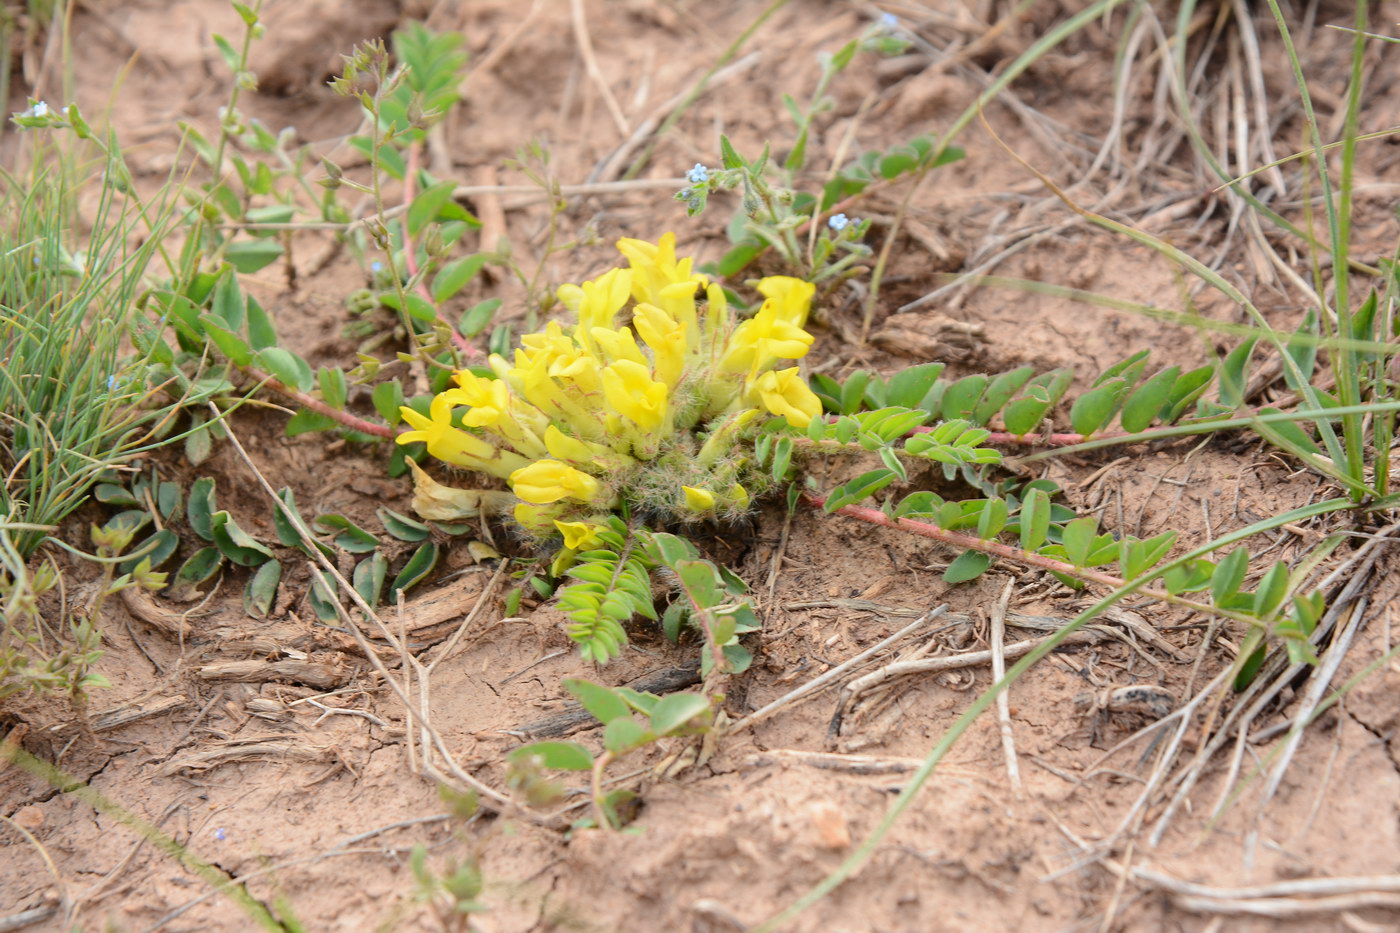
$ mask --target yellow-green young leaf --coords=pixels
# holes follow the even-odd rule
[[[979,538],[984,541],[991,539],[1000,533],[1007,523],[1009,510],[1005,500],[998,498],[988,499],[982,509],[979,517],[977,529]]]
[[[550,741],[533,743],[512,750],[507,757],[512,763],[534,758],[544,767],[555,770],[590,771],[594,765],[592,755],[586,747],[574,742]]]
[[[1242,404],[1244,391],[1247,381],[1247,370],[1257,338],[1251,337],[1243,342],[1227,355],[1221,365],[1219,375],[1219,398],[1222,405],[1231,410],[1238,408]]]
[[[1215,566],[1212,562],[1203,558],[1199,558],[1186,564],[1173,567],[1166,572],[1163,579],[1168,592],[1173,595],[1200,591],[1209,586]]]
[[[966,419],[974,412],[988,384],[988,377],[979,374],[963,378],[952,384],[944,392],[942,398],[942,418],[947,421]]]
[[[1145,367],[1150,350],[1143,350],[1135,353],[1105,370],[1095,381],[1092,387],[1098,387],[1120,378],[1126,383],[1135,385]]]
[[[1127,385],[1123,380],[1113,380],[1108,383],[1092,390],[1077,398],[1071,406],[1070,415],[1071,427],[1074,432],[1088,437],[1109,422]]]
[[[282,574],[282,567],[279,561],[269,560],[261,565],[258,570],[249,580],[245,588],[243,600],[246,615],[255,618],[265,618],[271,610]]]
[[[692,693],[674,693],[663,698],[655,704],[650,715],[652,731],[661,736],[669,735],[689,725],[691,721],[704,716],[707,721],[711,708],[710,701],[705,696]]]
[[[964,552],[950,564],[943,574],[944,581],[950,584],[956,584],[972,580],[979,576],[991,566],[993,560],[991,556],[979,551],[969,550]]]
[[[1215,364],[1210,364],[1187,372],[1178,377],[1174,383],[1167,401],[1157,415],[1159,420],[1167,424],[1175,423],[1184,413],[1206,390],[1215,374]]]
[[[348,390],[346,377],[344,371],[338,367],[321,367],[317,373],[318,385],[324,402],[331,407],[337,409],[343,409],[346,403]]]
[[[585,710],[601,722],[608,723],[618,719],[630,719],[630,710],[625,700],[614,691],[604,686],[586,680],[575,678],[568,678],[563,681],[564,688],[578,700]]]
[[[1224,601],[1238,592],[1246,574],[1249,556],[1245,548],[1238,548],[1220,561],[1213,573],[1211,581],[1211,593],[1213,601],[1218,604]]]
[[[404,396],[401,382],[397,378],[378,384],[372,392],[372,401],[378,413],[391,425],[398,425],[402,419],[400,408],[404,403]]]
[[[1260,632],[1255,629],[1250,631],[1246,637],[1240,653],[1244,659],[1237,671],[1233,686],[1236,692],[1240,692],[1247,688],[1254,680],[1266,657],[1266,645]]]
[[[1034,366],[1025,366],[999,375],[992,380],[972,414],[970,420],[977,425],[985,425],[1001,411],[1015,393],[1021,389],[1034,373]]]
[[[1254,614],[1260,618],[1265,618],[1274,612],[1283,602],[1287,595],[1289,580],[1289,570],[1283,562],[1276,562],[1261,580],[1255,593]]]
[[[1179,367],[1172,366],[1156,374],[1132,392],[1124,403],[1120,418],[1120,422],[1124,430],[1133,433],[1144,430],[1166,403],[1180,372]]]
[[[283,255],[285,249],[274,240],[260,239],[248,241],[240,241],[229,244],[225,247],[224,256],[239,273],[246,274],[254,273],[269,265]]]
[[[1027,496],[1020,509],[1019,520],[1020,543],[1023,550],[1034,552],[1046,541],[1050,520],[1050,503],[1048,495],[1041,489],[1033,489]]]
[[[242,337],[225,327],[223,319],[210,313],[200,316],[200,321],[207,336],[224,356],[238,366],[246,366],[253,362],[254,356],[253,350]]]
[[[254,365],[264,370],[283,383],[304,392],[309,391],[312,387],[314,377],[309,364],[297,354],[280,347],[267,347],[257,352],[253,358]]]
[[[1076,567],[1082,568],[1088,566],[1089,557],[1094,544],[1098,526],[1098,519],[1090,516],[1073,520],[1065,525],[1062,540],[1067,561]]]
[[[444,266],[435,278],[432,290],[434,300],[440,303],[456,295],[479,273],[486,263],[487,257],[483,254],[475,254],[452,261]]]
[[[490,324],[496,312],[503,302],[501,298],[490,298],[479,302],[463,312],[459,320],[458,329],[464,337],[475,337],[484,331]]]

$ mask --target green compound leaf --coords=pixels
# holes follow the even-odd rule
[[[399,424],[402,420],[400,408],[404,403],[404,395],[401,382],[397,378],[378,384],[372,392],[372,401],[377,412],[392,426]]]
[[[187,511],[187,517],[191,527],[197,535],[207,541],[213,541],[212,516],[216,509],[215,500],[215,479],[208,477],[202,477],[195,480],[190,489]]]
[[[640,723],[629,717],[609,720],[605,725],[603,740],[604,748],[616,756],[635,749],[655,740],[656,735]]]
[[[176,572],[167,595],[177,601],[186,601],[195,597],[198,588],[218,573],[223,559],[217,548],[208,546],[200,549],[186,559]]]
[[[383,593],[389,567],[388,561],[381,551],[376,550],[371,556],[359,562],[354,569],[351,584],[368,606],[378,606]]]
[[[265,618],[270,612],[274,602],[283,571],[281,563],[275,560],[269,560],[261,565],[258,570],[249,580],[245,588],[243,599],[246,614],[254,618]]]
[[[1020,544],[1023,550],[1033,552],[1039,549],[1046,541],[1050,522],[1050,503],[1048,495],[1042,489],[1032,489],[1027,495],[1021,506],[1018,518],[1019,526]]]
[[[277,345],[277,336],[275,327],[270,317],[257,300],[251,295],[246,298],[247,324],[247,332],[250,345],[255,350],[260,350]]]
[[[487,262],[487,256],[483,254],[474,254],[453,261],[444,266],[435,278],[432,288],[433,297],[436,302],[441,303],[455,296],[478,275]],[[501,302],[497,298],[497,306]],[[484,329],[484,325],[477,330]]]
[[[712,708],[709,699],[703,695],[686,692],[667,695],[656,703],[650,714],[651,730],[659,736],[693,732],[692,721],[704,716],[707,720]],[[696,725],[703,727],[709,725],[707,721]]]
[[[1178,377],[1173,386],[1167,401],[1158,415],[1159,420],[1167,424],[1175,423],[1206,391],[1215,375],[1216,368],[1213,363],[1187,372]]]
[[[1249,555],[1244,548],[1237,548],[1219,562],[1211,577],[1211,594],[1213,602],[1220,604],[1236,594],[1243,582],[1247,571]]]
[[[167,528],[158,531],[140,543],[134,546],[132,550],[138,552],[146,551],[143,555],[123,562],[117,566],[120,574],[131,574],[141,562],[145,561],[150,569],[160,568],[176,551],[180,542],[179,536],[173,531]]]
[[[253,358],[253,364],[271,375],[283,383],[300,391],[307,392],[311,390],[314,379],[312,371],[308,363],[295,353],[280,347],[269,347],[258,351]]]
[[[380,521],[387,533],[402,541],[413,543],[423,540],[429,536],[431,531],[428,525],[385,507],[381,507],[377,512]]]
[[[302,407],[288,421],[284,429],[286,436],[292,437],[307,433],[335,430],[339,425],[332,417]]]
[[[845,506],[854,504],[863,500],[893,483],[899,476],[887,467],[870,471],[834,490],[828,497],[824,507],[824,512],[831,513]]]
[[[273,558],[272,551],[243,530],[227,511],[217,511],[211,517],[211,530],[213,542],[223,556],[237,564],[250,567],[259,565]]]
[[[220,317],[210,314],[204,314],[199,318],[205,333],[223,355],[238,366],[249,366],[254,358],[254,351],[242,337],[228,328]]]
[[[1132,392],[1124,403],[1120,418],[1120,424],[1125,431],[1135,433],[1148,427],[1156,415],[1167,404],[1180,372],[1179,367],[1173,366],[1159,372]]]
[[[533,758],[540,766],[555,770],[590,771],[593,766],[593,758],[591,752],[585,747],[575,742],[548,741],[528,744],[513,750],[507,755],[508,760],[514,763]]]
[[[1067,369],[1058,369],[1033,378],[1023,389],[1021,394],[1006,407],[1003,413],[1003,421],[1008,432],[1018,435],[1028,434],[1035,430],[1053,406],[1058,403],[1068,389],[1073,379],[1073,373]]]
[[[325,587],[320,578],[314,578],[311,586],[307,594],[308,601],[318,619],[324,623],[333,623],[339,621],[340,614],[338,606],[338,586],[333,578],[325,577]]]
[[[601,722],[610,723],[618,719],[625,719],[631,721],[630,709],[626,701],[614,690],[587,680],[575,678],[568,678],[563,681],[564,688],[577,699],[584,709]]]
[[[458,325],[458,329],[462,336],[469,338],[475,337],[483,332],[490,326],[495,314],[503,303],[502,298],[489,298],[477,303],[462,313]]]
[[[1070,415],[1071,426],[1073,431],[1087,438],[1108,423],[1117,409],[1123,395],[1127,390],[1128,383],[1121,379],[1114,379],[1078,397],[1071,406]]]
[[[351,553],[369,553],[378,546],[378,539],[372,534],[362,529],[349,519],[342,515],[331,513],[317,516],[314,521],[316,527],[328,530],[340,530],[332,542],[338,547]]]
[[[1210,585],[1215,565],[1202,557],[1185,564],[1171,568],[1165,573],[1163,578],[1167,591],[1173,595],[1202,591]]]
[[[1034,366],[1025,366],[996,376],[987,387],[969,420],[980,426],[985,425],[1005,407],[1015,393],[1025,385],[1034,373]]]
[[[988,569],[993,562],[993,558],[989,555],[979,551],[969,550],[964,552],[950,564],[943,574],[944,581],[950,584],[956,584],[970,581],[978,577]]]
[[[387,597],[391,604],[395,603],[399,592],[405,592],[424,580],[433,570],[439,557],[440,549],[434,542],[426,541],[417,549],[397,575],[391,585]]]
[[[348,389],[345,371],[338,367],[321,367],[317,372],[317,382],[323,401],[332,408],[343,409],[346,405]]]
[[[266,239],[239,241],[226,245],[223,255],[239,273],[248,274],[257,272],[283,256],[284,248],[277,241]]]

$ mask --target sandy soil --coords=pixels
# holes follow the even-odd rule
[[[450,825],[433,782],[414,772],[404,707],[345,635],[316,624],[304,601],[308,573],[290,560],[282,605],[265,623],[244,616],[237,573],[189,614],[183,640],[149,624],[191,606],[112,607],[102,670],[113,682],[94,709],[138,708],[150,713],[128,725],[86,735],[63,703],[24,700],[0,710],[0,730],[169,834],[270,905],[287,903],[306,930],[439,929],[415,897],[408,850],[425,842],[434,866],[479,854],[486,877],[484,930],[741,930],[787,905],[830,871],[877,822],[918,761],[991,678],[987,665],[898,680],[854,705],[829,689],[719,743],[701,766],[656,770],[675,745],[626,766],[644,797],[634,834],[565,833],[518,810]],[[1278,920],[1207,911],[1170,880],[1230,888],[1312,877],[1400,872],[1400,759],[1394,746],[1400,669],[1383,667],[1308,732],[1276,795],[1260,804],[1256,777],[1219,820],[1215,806],[1283,740],[1264,731],[1295,713],[1301,682],[1258,711],[1249,736],[1200,764],[1197,783],[1167,809],[1211,722],[1189,721],[1180,768],[1159,775],[1148,741],[1117,747],[1152,715],[1099,709],[1093,700],[1115,686],[1152,685],[1180,701],[1228,666],[1240,634],[1226,629],[1207,652],[1202,618],[1145,603],[1106,623],[1098,642],[1055,653],[1010,690],[1020,789],[1011,782],[995,717],[974,726],[867,867],[791,927],[808,931],[1397,929],[1400,912],[1352,901]],[[1198,364],[1215,345],[1171,325],[1022,291],[961,288],[904,312],[900,308],[942,286],[938,273],[982,269],[1178,308],[1188,301],[1180,275],[1152,252],[1079,220],[975,122],[960,141],[970,154],[914,191],[895,186],[859,204],[879,244],[898,210],[908,209],[869,345],[861,345],[859,296],[843,290],[827,298],[813,363],[832,374],[945,358],[956,373],[1072,365],[1083,379],[1144,346],[1158,365]],[[507,163],[532,138],[546,145],[561,181],[604,180],[624,139],[587,71],[567,3],[311,0],[268,4],[269,32],[254,54],[262,89],[244,99],[246,112],[355,168],[343,141],[360,115],[324,85],[352,44],[415,17],[465,33],[473,57],[468,97],[431,152],[437,174],[475,183],[523,183]],[[986,648],[990,614],[1010,584],[1009,642],[1041,636],[1035,618],[1070,619],[1086,598],[1003,566],[971,585],[948,587],[939,574],[954,554],[930,542],[839,519],[770,506],[707,544],[754,585],[765,623],[753,669],[733,683],[725,710],[734,720],[866,649],[944,601],[951,611],[879,659]],[[1085,206],[1138,223],[1215,262],[1282,325],[1299,319],[1298,299],[1197,168],[1142,51],[1115,124],[1114,52],[1131,30],[1119,12],[1043,57],[985,115],[997,134]],[[568,675],[622,683],[684,663],[694,654],[638,627],[633,650],[602,671],[580,663],[547,604],[505,619],[490,567],[472,564],[459,540],[434,595],[453,611],[415,636],[432,659],[478,601],[482,606],[430,678],[432,723],[463,770],[496,788],[522,725],[560,711]],[[30,929],[236,930],[250,922],[194,875],[117,821],[13,767],[0,772],[0,919],[65,898],[73,906]],[[211,33],[237,34],[236,15],[220,0],[80,4],[73,18],[77,98],[90,115],[108,108],[143,184],[168,171],[182,120],[212,131],[227,88]],[[1045,2],[1021,18],[991,0],[889,5],[921,42],[901,59],[861,58],[837,83],[812,143],[825,159],[946,127],[998,71],[1078,5]],[[1108,525],[1146,536],[1174,527],[1188,545],[1331,493],[1259,444],[1226,440],[1115,451],[1036,464]],[[806,96],[817,74],[816,51],[836,49],[879,15],[873,4],[793,0],[754,34],[743,73],[710,89],[656,150],[642,178],[674,178],[695,162],[716,162],[718,130],[748,151],[792,141],[780,95]],[[766,4],[589,0],[582,6],[603,78],[632,131],[693,83]],[[273,485],[292,485],[304,510],[370,518],[381,503],[407,511],[409,484],[385,479],[382,450],[283,436],[280,412],[241,415],[233,426]],[[550,259],[553,281],[581,281],[612,263],[612,240],[677,230],[684,250],[707,260],[722,253],[726,202],[689,221],[665,188],[574,199],[563,219],[568,236],[592,229],[597,243]],[[354,359],[343,298],[366,274],[343,255],[316,271],[322,233],[293,238],[294,285],[279,265],[253,277],[285,340],[315,365]],[[199,469],[167,456],[158,465],[170,479],[212,474],[246,528],[271,538],[271,508],[238,455],[223,443]],[[1204,61],[1199,105],[1212,114],[1234,100],[1239,30],[1210,3],[1192,54]],[[1322,122],[1335,121],[1348,39],[1320,26],[1349,19],[1343,4],[1321,3],[1299,46],[1319,81]],[[1389,649],[1393,563],[1375,564],[1367,614],[1336,683]],[[472,204],[526,258],[540,249],[545,215],[529,198],[484,196]],[[1275,35],[1258,12],[1267,96],[1280,141],[1298,139],[1298,118]],[[1396,124],[1396,50],[1375,48],[1363,130]],[[1372,259],[1396,241],[1392,203],[1378,186],[1363,196],[1360,231]],[[53,98],[59,76],[40,44],[26,51],[11,110],[38,80]],[[225,680],[229,661],[305,661],[294,673]],[[1393,172],[1394,147],[1372,143],[1359,164],[1364,186]],[[1313,527],[1255,543],[1288,561],[1315,542]],[[498,294],[518,309],[521,292],[508,281],[482,280],[463,303]],[[1238,313],[1204,289],[1188,296],[1203,315]],[[861,465],[830,464],[833,481]]]

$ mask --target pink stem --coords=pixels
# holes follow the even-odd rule
[[[250,376],[308,409],[332,419],[343,426],[353,430],[387,439],[395,438],[397,432],[385,425],[369,422],[345,411],[336,409],[313,397],[280,381],[268,374],[253,367],[242,367]]]

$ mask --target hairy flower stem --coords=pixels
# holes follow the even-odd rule
[[[336,409],[305,393],[278,380],[269,374],[253,367],[243,367],[244,371],[260,383],[295,401],[303,407],[332,419],[348,429],[387,439],[393,439],[398,432],[386,425],[369,422],[343,410]]]
[[[927,537],[955,547],[975,550],[997,557],[1099,584],[1116,590],[1129,584],[1126,580],[1088,568],[1083,568],[992,540],[946,530],[935,525],[904,518],[893,518],[876,509],[850,505],[836,509],[835,513],[870,523]],[[1161,590],[1140,590],[1145,596],[1194,610],[1253,624],[1260,623],[1255,617],[1176,596]],[[826,496],[808,493],[802,497],[808,504],[816,508],[824,507]]]

